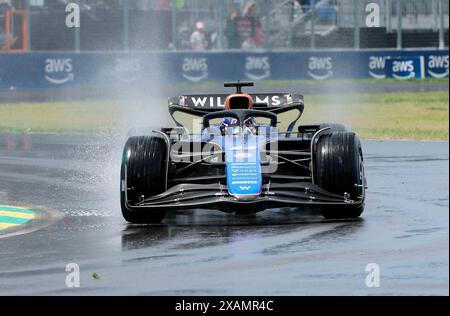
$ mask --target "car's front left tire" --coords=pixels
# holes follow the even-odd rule
[[[148,209],[140,211],[130,209],[128,205],[134,205],[143,199],[157,195],[165,191],[167,178],[167,145],[164,139],[154,136],[141,136],[137,137],[130,137],[126,143],[124,148],[121,167],[121,180],[120,184],[121,204],[122,214],[126,221],[137,224],[154,224],[161,223],[166,214],[166,210],[162,209]],[[127,190],[127,194],[125,196],[125,190]]]

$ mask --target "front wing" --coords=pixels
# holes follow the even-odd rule
[[[219,183],[205,184],[180,184],[169,189],[165,192],[156,196],[142,200],[135,205],[131,205],[126,201],[126,205],[129,210],[135,211],[139,211],[163,208],[167,210],[203,208],[222,209],[238,205],[244,206],[248,205],[261,207],[263,209],[287,206],[295,207],[302,206],[358,206],[364,204],[364,189],[362,195],[357,200],[352,200],[347,196],[343,196],[328,192],[317,186],[309,182],[297,182],[293,183],[270,183],[263,185],[261,194],[250,200],[245,200],[239,199],[229,194],[226,186]],[[125,200],[128,201],[127,192],[125,189]]]

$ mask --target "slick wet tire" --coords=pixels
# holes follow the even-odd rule
[[[319,140],[317,146],[317,152],[315,158],[315,183],[325,190],[343,196],[347,194],[354,200],[361,196],[364,184],[363,159],[361,145],[359,139],[354,133],[346,132],[335,132],[322,136]],[[358,218],[362,213],[364,209],[364,203],[357,205],[335,206],[330,206],[322,207],[322,214],[325,218],[330,219]]]
[[[137,224],[155,224],[160,223],[164,218],[167,212],[163,209],[150,209],[139,211],[129,209],[127,205],[134,205],[144,198],[148,198],[159,194],[165,191],[166,187],[167,167],[167,146],[164,139],[153,136],[130,137],[124,148],[121,169],[121,204],[122,214],[126,221]],[[126,201],[125,192],[126,188],[128,201]],[[127,187],[125,188],[125,178]]]

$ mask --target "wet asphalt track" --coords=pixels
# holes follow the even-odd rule
[[[119,209],[118,178],[121,140],[44,136],[31,136],[31,148],[6,150],[0,137],[0,200],[49,207],[63,212],[66,216],[54,225],[28,234],[0,239],[0,295],[103,295],[107,294],[174,295],[449,295],[449,142],[422,143],[416,142],[363,142],[369,186],[366,210],[362,219],[354,221],[325,221],[314,211],[270,210],[251,217],[239,217],[214,211],[194,211],[172,214],[161,227],[129,226],[122,220]],[[79,264],[81,271],[81,288],[68,290],[65,285],[65,265],[72,262]],[[381,288],[369,288],[365,286],[366,264],[376,262],[381,268]],[[90,278],[94,272],[100,276],[99,281]]]

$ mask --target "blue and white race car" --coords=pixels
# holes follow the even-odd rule
[[[242,87],[254,85],[249,82],[226,83],[224,87],[235,87],[237,92],[229,95],[186,95],[169,98],[169,111],[177,127],[156,129],[148,136],[134,136],[129,138],[124,148],[121,169],[121,207],[124,218],[131,223],[160,223],[168,211],[182,209],[215,209],[226,212],[258,212],[269,208],[292,207],[298,210],[308,207],[319,207],[324,217],[334,219],[359,217],[364,209],[366,182],[361,144],[355,133],[349,132],[341,124],[296,125],[304,110],[303,96],[286,93],[250,95],[242,92]],[[179,115],[189,116],[200,121],[201,129],[197,132],[191,132],[180,122]],[[278,130],[279,114],[291,113],[292,120],[283,131]]]

